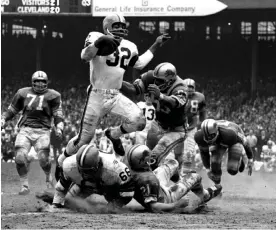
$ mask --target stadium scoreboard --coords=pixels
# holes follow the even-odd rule
[[[1,0],[1,14],[6,15],[4,14],[18,15],[16,14],[25,15],[68,15],[72,14],[79,15],[87,15],[87,14],[91,15],[91,0]]]

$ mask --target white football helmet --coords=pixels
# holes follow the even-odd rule
[[[121,37],[125,37],[128,35],[128,31],[126,28],[126,22],[125,18],[121,15],[117,14],[111,14],[107,16],[106,16],[103,21],[103,29],[104,33],[108,35],[113,34],[111,35]]]
[[[201,126],[201,130],[203,131],[204,140],[209,144],[213,144],[217,139],[219,133],[218,130],[218,126],[217,122],[213,119],[206,119],[202,122]]]
[[[170,87],[175,81],[177,76],[177,72],[175,66],[170,63],[166,62],[162,63],[157,66],[156,67],[153,72],[153,76],[155,80],[154,79],[154,84],[155,84],[159,87],[160,91],[164,91]]]
[[[195,91],[196,85],[194,80],[189,78],[185,79],[184,78],[183,83],[187,86],[188,90],[187,91],[189,96],[193,95],[193,94]]]
[[[32,76],[32,87],[34,91],[34,92],[39,93],[43,93],[47,90],[48,86],[48,78],[47,74],[43,71],[36,71]]]
[[[127,160],[131,169],[135,171],[149,171],[150,169],[150,165],[154,163],[152,162],[151,161],[151,151],[146,145],[136,144],[129,148],[126,153],[127,157]]]

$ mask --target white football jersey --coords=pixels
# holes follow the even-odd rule
[[[119,46],[115,52],[107,56],[100,56],[96,55],[90,62],[90,81],[94,88],[115,88],[120,89],[122,84],[123,76],[128,66],[135,67],[136,62],[138,59],[138,50],[136,45],[128,40],[122,39]],[[99,32],[90,32],[86,39],[86,43],[92,44],[100,37],[105,35]]]
[[[112,155],[100,152],[100,156],[103,164],[101,169],[101,175],[99,179],[100,183],[89,183],[89,187],[91,187],[95,186],[95,191],[99,189],[97,186],[104,186],[123,185],[131,181],[131,174],[129,169],[124,163],[119,161]],[[77,167],[76,154],[65,159],[63,163],[63,170],[65,177],[71,178],[72,182],[73,182],[79,185],[81,185],[83,179]]]
[[[151,122],[155,119],[155,109],[153,105],[147,105],[146,102],[141,101],[137,103],[138,107],[142,110],[144,115],[146,118],[146,125],[145,130],[149,130]]]

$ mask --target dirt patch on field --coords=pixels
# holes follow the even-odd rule
[[[255,173],[249,178],[246,173],[238,175],[234,177],[230,176],[225,173],[222,179],[222,184],[224,188],[223,196],[219,199],[212,200],[208,205],[208,207],[198,214],[157,214],[145,213],[140,205],[133,201],[124,209],[117,213],[113,210],[109,210],[105,208],[105,202],[102,198],[97,196],[93,197],[93,201],[97,201],[100,205],[92,202],[88,203],[79,200],[76,205],[84,206],[84,210],[89,210],[89,213],[65,212],[67,213],[52,213],[44,212],[48,205],[35,198],[35,193],[45,189],[45,177],[37,162],[33,162],[31,166],[30,177],[30,181],[31,193],[26,196],[21,196],[17,195],[19,188],[19,179],[16,172],[15,164],[11,163],[2,163],[1,172],[1,193],[1,229],[8,229],[82,229],[86,228],[95,229],[153,229],[157,228],[170,229],[197,229],[201,228],[222,229],[231,229],[235,228],[252,229],[276,229],[276,174],[263,174]],[[205,177],[206,172],[202,172],[204,185],[208,187],[212,183]]]

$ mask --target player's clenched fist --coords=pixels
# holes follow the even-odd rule
[[[160,46],[161,46],[170,39],[172,38],[168,35],[170,34],[165,33],[167,34],[163,34],[157,37],[156,42],[160,44]]]

